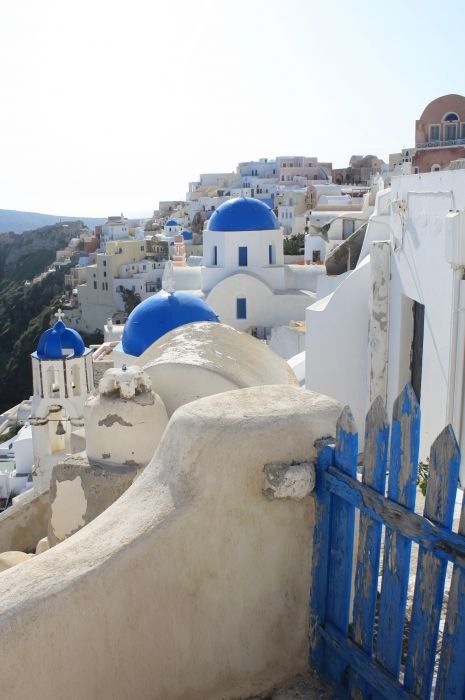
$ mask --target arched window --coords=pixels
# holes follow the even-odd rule
[[[452,112],[446,114],[443,118],[444,125],[443,136],[444,140],[455,140],[457,137],[457,123],[459,119],[457,114]]]
[[[73,365],[71,372],[71,392],[73,396],[79,396],[81,393],[81,376],[80,367],[77,365]]]
[[[47,391],[48,397],[52,397],[56,396],[56,395],[59,390],[55,369],[53,365],[48,367],[46,371],[47,375]]]

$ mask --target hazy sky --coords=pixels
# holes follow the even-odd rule
[[[137,0],[0,0],[0,207],[68,215],[149,214],[161,199],[184,198],[188,181],[195,180],[201,172],[232,171],[240,160],[298,154],[317,156],[342,168],[352,154],[373,153],[386,159],[389,153],[414,143],[414,124],[429,100],[446,93],[465,93],[464,1],[450,0],[445,5],[431,0],[350,0]]]

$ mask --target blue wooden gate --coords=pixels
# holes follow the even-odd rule
[[[316,526],[314,531],[310,609],[310,665],[338,686],[341,697],[380,699],[432,698],[465,699],[465,507],[462,511],[458,534],[451,531],[458,483],[460,452],[451,426],[446,427],[431,447],[429,472],[423,517],[414,513],[418,463],[420,412],[414,390],[408,384],[395,403],[393,410],[388,482],[386,489],[389,442],[389,427],[381,398],[375,401],[366,418],[364,461],[361,481],[357,479],[358,437],[350,409],[345,408],[338,422],[336,444],[322,448],[317,464],[316,501]],[[418,560],[412,606],[406,623],[406,611],[412,541],[418,544]],[[447,607],[443,605],[447,563],[452,561],[453,569]],[[360,512],[358,536],[354,553],[355,509]],[[443,632],[441,646],[438,650],[438,635],[443,608]]]

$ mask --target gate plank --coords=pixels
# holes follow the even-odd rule
[[[365,678],[371,688],[377,693],[377,697],[389,700],[419,700],[418,697],[406,691],[396,678],[389,673],[376,661],[371,657],[366,654],[353,642],[347,638],[331,623],[327,623],[321,633],[327,643],[328,647],[333,649],[339,653],[347,662],[354,669]],[[335,698],[346,697],[342,693],[338,693]],[[359,695],[350,695],[353,697],[359,699]]]
[[[315,526],[314,530],[311,571],[311,579],[312,583],[309,606],[309,665],[317,671],[322,672],[325,652],[325,644],[320,632],[321,627],[325,620],[328,573],[331,502],[331,495],[325,484],[324,476],[329,465],[334,463],[334,448],[326,446],[319,454],[316,466],[315,511]]]
[[[408,587],[411,540],[386,527],[382,583],[380,603],[380,612],[376,656],[380,663],[398,679],[400,668],[404,621]],[[388,498],[403,505],[410,510],[414,510],[418,464],[420,410],[418,402],[412,387],[408,384],[396,400],[393,411]]]
[[[354,506],[337,496],[333,494],[331,511],[330,557],[329,558],[326,620],[334,624],[343,634],[347,634],[348,630],[351,586],[354,530]],[[352,477],[356,477],[358,452],[358,436],[354,420],[350,408],[346,406],[338,420],[334,461],[337,468]],[[325,654],[325,671],[333,681],[342,685],[344,681],[345,661],[335,654]]]
[[[360,512],[359,537],[356,566],[353,624],[353,641],[358,645],[371,657],[372,653],[381,541],[382,525],[365,513]],[[366,417],[364,460],[362,482],[384,496],[389,438],[389,427],[383,402],[380,396],[373,403]],[[350,682],[352,694],[357,697],[368,697],[369,691],[366,684],[358,674],[354,674]]]
[[[465,648],[465,570],[454,565],[450,590],[439,666],[435,694],[436,700],[447,700],[451,698],[465,698],[465,674],[464,670]],[[459,529],[459,534],[465,537],[465,498],[462,505]]]
[[[404,684],[407,690],[423,698],[429,698],[432,684],[436,649],[446,573],[447,564],[420,546],[419,552],[412,613],[409,636],[408,653]],[[458,482],[460,459],[460,451],[451,426],[447,426],[434,442],[431,448],[424,517],[451,530],[453,520],[454,508]]]

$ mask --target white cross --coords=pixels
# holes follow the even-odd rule
[[[54,315],[58,320],[60,322],[65,315],[65,314],[60,308]]]

